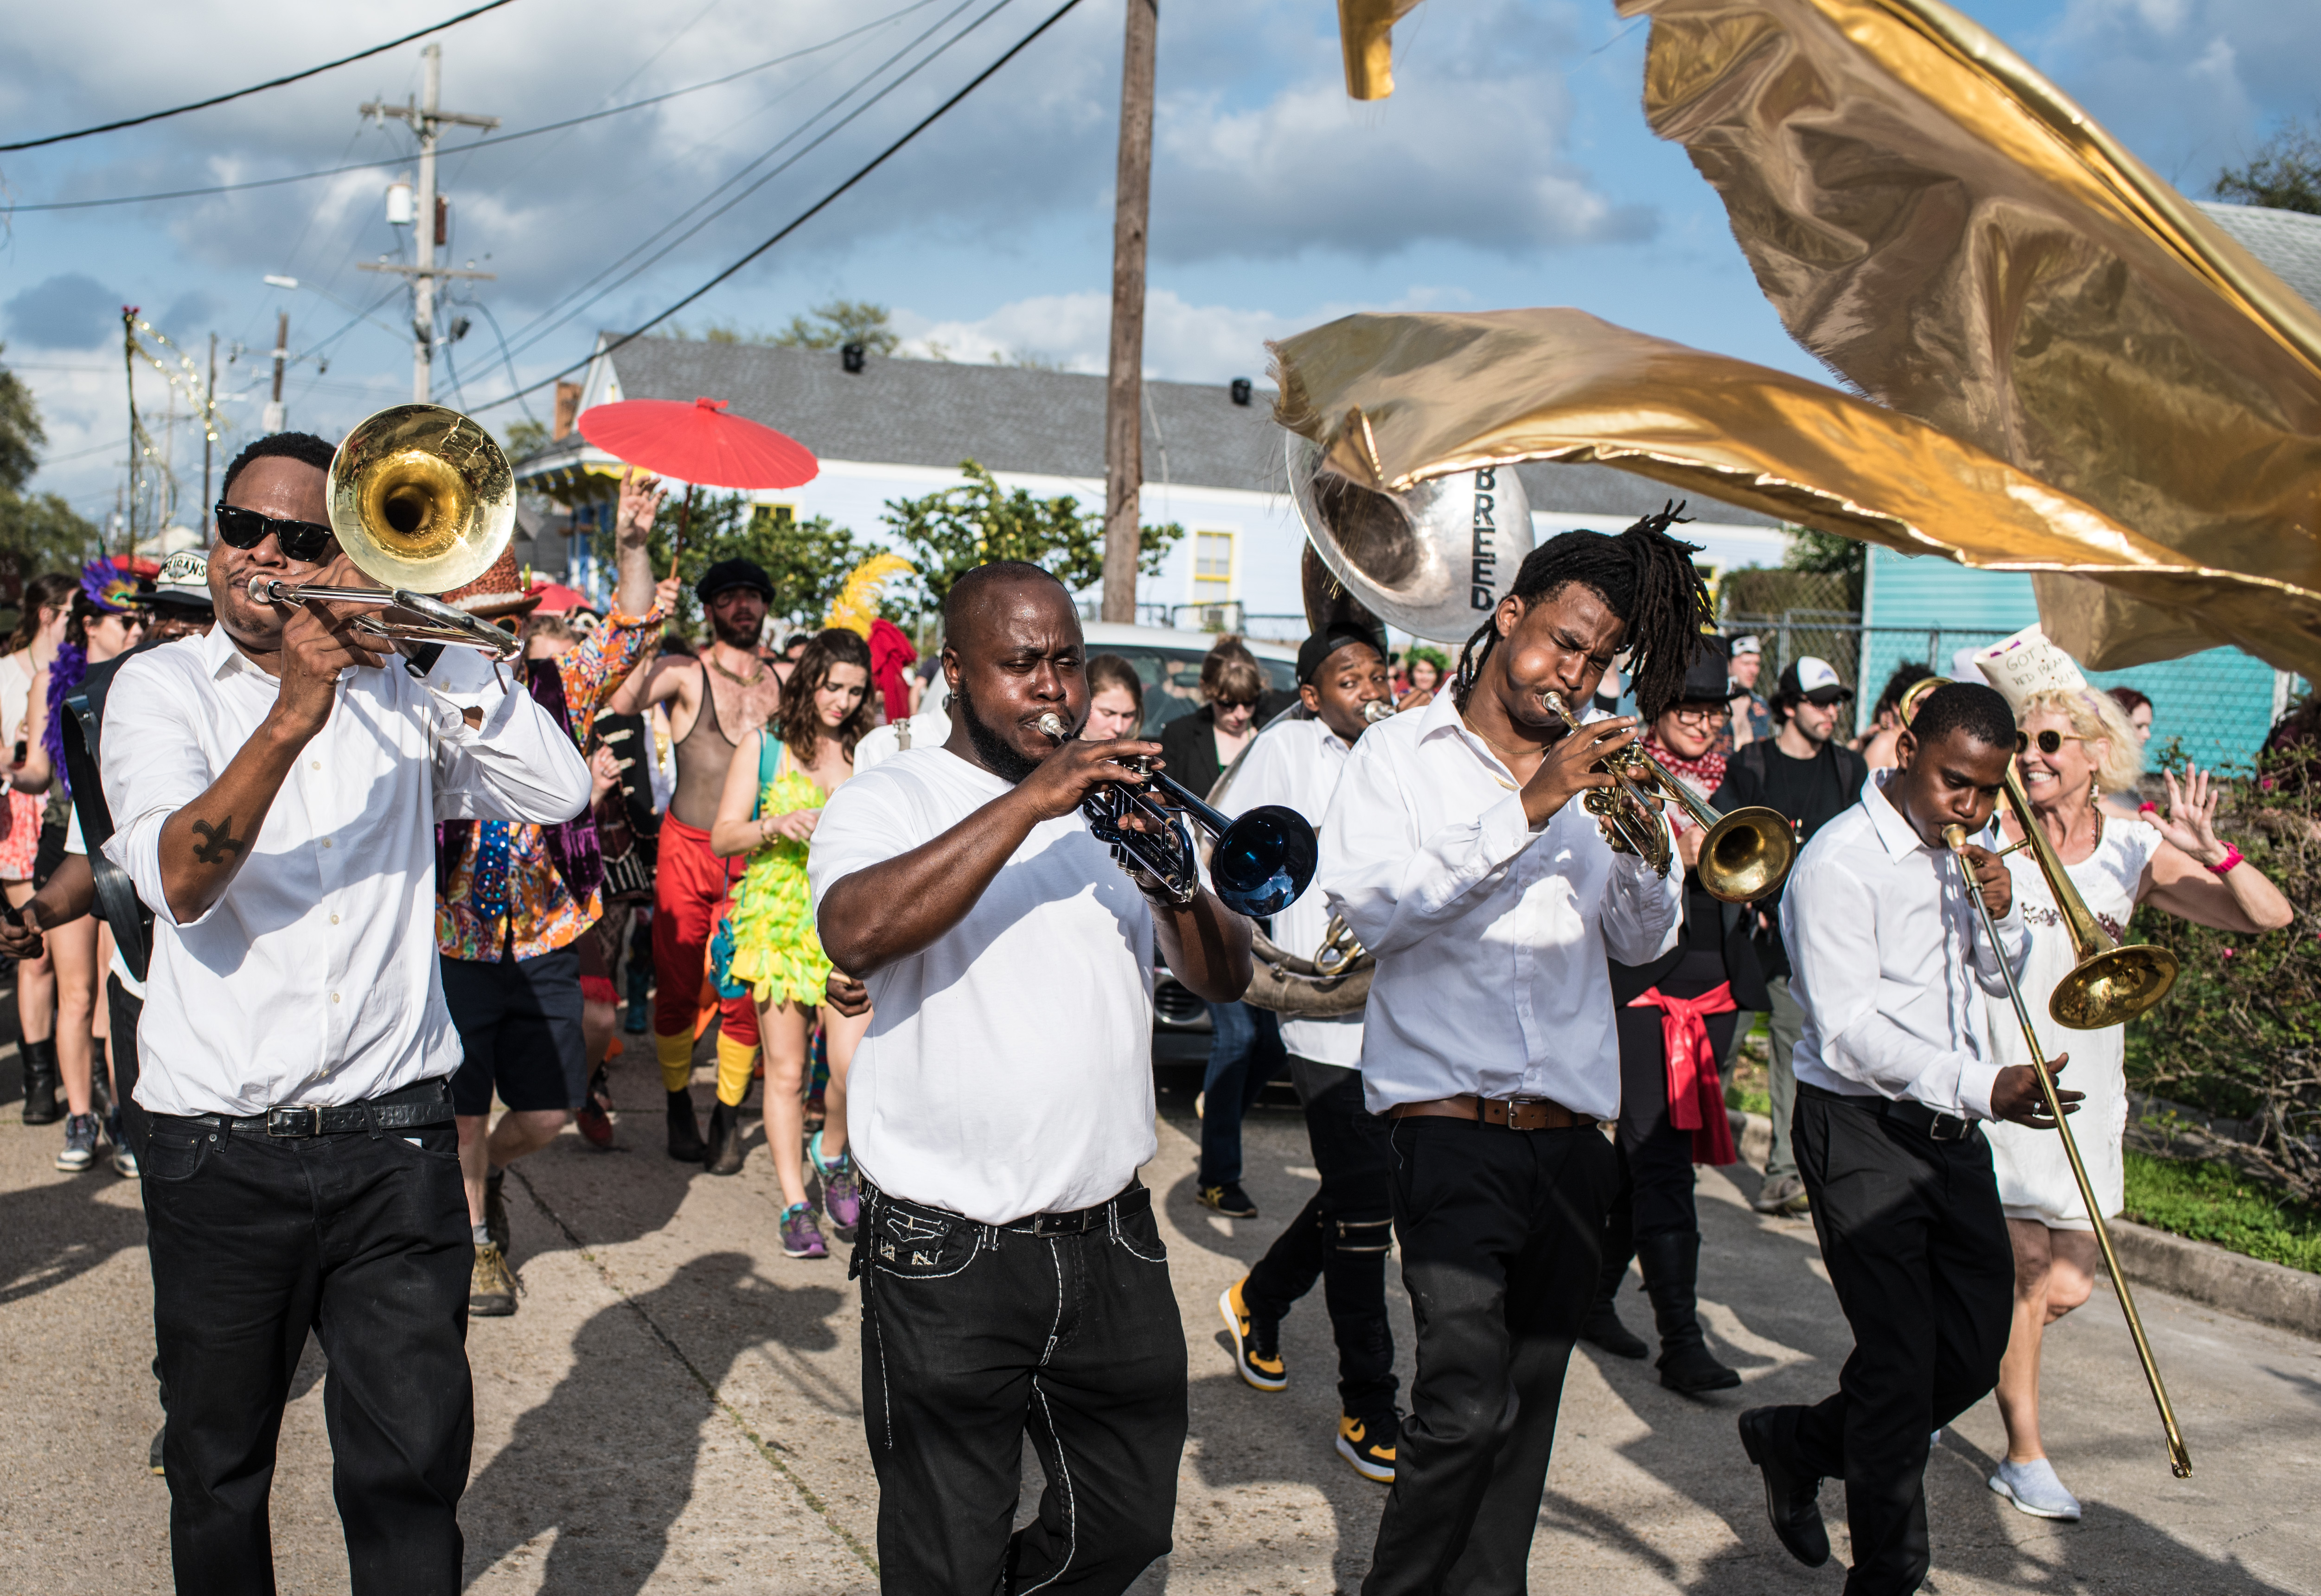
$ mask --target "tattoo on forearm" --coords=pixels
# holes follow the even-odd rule
[[[192,823],[191,830],[205,840],[195,844],[192,851],[196,860],[205,865],[215,865],[232,861],[247,851],[248,840],[232,836],[232,818],[230,814],[215,825],[199,819]]]

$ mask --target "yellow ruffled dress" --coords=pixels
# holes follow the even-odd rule
[[[832,967],[818,939],[807,875],[807,844],[779,836],[751,855],[745,875],[736,887],[731,917],[734,951],[730,971],[733,981],[748,985],[756,1002],[762,1005],[786,1001],[811,1007],[825,1002],[825,983]],[[781,748],[774,775],[761,791],[757,812],[761,816],[823,807],[828,797],[806,773],[789,768],[787,747]]]

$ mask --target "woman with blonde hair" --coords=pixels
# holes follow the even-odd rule
[[[2104,811],[2103,793],[2133,791],[2141,767],[2141,743],[2116,701],[2086,686],[2067,657],[2041,639],[2033,646],[2052,651],[2034,673],[2045,685],[2022,693],[2005,671],[1986,671],[2013,705],[2025,743],[2016,766],[2034,818],[2090,912],[2117,939],[2141,902],[2202,925],[2251,934],[2288,925],[2292,911],[2275,885],[2214,832],[2222,786],[2196,766],[2165,774],[2167,809],[2146,803],[2134,820]],[[1997,1120],[1985,1126],[2016,1258],[2016,1314],[1996,1392],[2009,1444],[1989,1487],[2032,1516],[2076,1520],[2081,1509],[2046,1459],[2038,1422],[2038,1371],[2043,1328],[2089,1299],[2098,1251],[2089,1218],[2057,1133]],[[2031,932],[2020,987],[2047,1056],[2070,1054],[2064,1083],[2086,1093],[2071,1128],[2107,1218],[2123,1206],[2123,1138],[2127,1114],[2123,1028],[2065,1032],[2049,1018],[2049,998],[2076,961],[2069,931],[2030,849],[2007,855],[2016,902]],[[1998,1066],[2031,1062],[2011,1002],[1992,999],[1988,1022]],[[2007,843],[2022,837],[2009,805],[2002,804],[1994,823]]]
[[[878,707],[869,695],[872,662],[869,643],[852,630],[834,627],[812,638],[796,661],[772,723],[738,739],[709,839],[720,857],[750,855],[747,871],[735,889],[730,921],[730,980],[749,989],[759,1008],[760,1040],[766,1077],[764,1126],[784,1203],[780,1241],[790,1257],[822,1258],[829,1249],[806,1197],[802,1162],[810,1157],[823,1183],[824,1208],[835,1228],[851,1229],[860,1218],[860,1187],[847,1151],[845,1083],[848,1066],[871,1020],[869,1011],[851,1019],[825,1005],[825,984],[833,970],[819,940],[806,876],[808,843],[830,793],[852,775],[855,745],[878,722]],[[707,1154],[710,1174],[736,1174],[742,1164],[737,1111],[750,1084],[746,1068],[732,1080],[722,1065]],[[803,1086],[814,1011],[820,1007],[830,1073],[824,1128],[805,1143]]]

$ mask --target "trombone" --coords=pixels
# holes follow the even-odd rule
[[[309,602],[377,607],[403,614],[361,618],[355,629],[391,641],[473,646],[501,660],[512,659],[523,648],[514,634],[433,597],[473,581],[497,559],[514,534],[516,494],[513,473],[501,449],[479,424],[449,408],[414,403],[389,407],[367,418],[344,438],[325,477],[330,522],[341,549],[359,569],[382,585],[378,589],[292,584],[253,576],[248,592],[255,602],[291,607]]]
[[[1215,839],[1209,864],[1212,888],[1219,901],[1235,912],[1252,919],[1275,913],[1300,896],[1309,884],[1318,863],[1318,843],[1311,824],[1295,811],[1280,805],[1261,805],[1233,820],[1141,757],[1119,760],[1178,807],[1165,808],[1127,784],[1112,783],[1091,789],[1080,802],[1093,836],[1110,846],[1124,866],[1140,869],[1158,879],[1180,902],[1189,902],[1200,887],[1199,863],[1183,818],[1187,816]],[[1071,736],[1062,718],[1051,712],[1038,718],[1037,729],[1060,745]],[[1120,823],[1133,813],[1152,829],[1134,830]]]
[[[1614,848],[1635,853],[1664,878],[1670,869],[1673,848],[1670,834],[1649,799],[1652,789],[1674,801],[1705,833],[1698,870],[1703,887],[1714,897],[1727,902],[1754,902],[1779,888],[1794,862],[1798,846],[1790,820],[1768,806],[1750,805],[1720,816],[1637,743],[1600,761],[1598,766],[1615,778],[1616,788],[1589,790],[1582,806],[1605,822]],[[1542,704],[1577,732],[1582,724],[1558,690],[1546,689],[1538,695]]]
[[[2091,1030],[2125,1022],[2158,1002],[2174,983],[2179,963],[2169,950],[2147,945],[2116,946],[2097,922],[2069,879],[2052,846],[2042,832],[2011,762],[2005,776],[2006,797],[2025,833],[2023,841],[1998,851],[2002,854],[2028,847],[2071,934],[2077,960],[2074,970],[2058,984],[2049,1005],[2052,1017],[2066,1029]],[[1963,826],[1945,826],[1943,838],[1958,861],[1967,891],[1994,950],[2044,1099],[2089,1214],[2166,1434],[2171,1470],[2177,1478],[2189,1478],[2193,1467],[2129,1285],[2121,1268],[2098,1202],[2059,1097],[2026,1003],[2003,951],[1996,926],[1963,856],[1969,840]]]

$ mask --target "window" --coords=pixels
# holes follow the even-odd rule
[[[752,509],[751,531],[761,534],[774,528],[791,525],[795,519],[795,506],[789,503],[760,503]]]
[[[1191,599],[1196,604],[1228,602],[1233,596],[1235,555],[1235,534],[1229,530],[1198,530],[1195,533],[1194,567]]]

